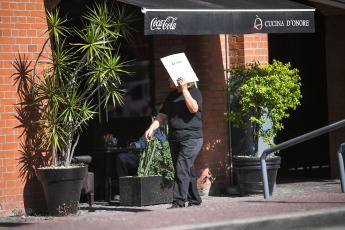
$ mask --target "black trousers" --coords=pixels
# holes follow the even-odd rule
[[[128,176],[129,174],[129,169],[137,168],[139,166],[140,158],[141,156],[139,152],[133,152],[131,151],[127,153],[120,153],[117,157],[116,165],[116,169],[118,177]]]
[[[202,201],[197,188],[197,177],[194,166],[194,162],[203,144],[203,138],[199,138],[197,139],[190,139],[182,141],[169,141],[170,149],[175,172],[174,179],[173,198],[173,202],[181,206],[184,206],[186,201],[193,204],[200,204]]]
[[[127,153],[122,153],[118,154],[116,161],[116,177],[114,181],[113,182],[112,181],[114,194],[117,195],[119,194],[119,177],[128,176],[129,174],[129,170],[132,169],[137,168],[139,165],[141,154],[138,152],[131,151]]]

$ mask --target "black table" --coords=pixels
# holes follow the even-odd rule
[[[131,151],[140,151],[140,149],[136,148],[117,148],[113,149],[110,149],[102,151],[105,153],[105,160],[104,165],[106,166],[105,173],[105,199],[107,202],[111,202],[111,180],[112,182],[111,175],[111,169],[110,165],[111,161],[111,154],[127,153]]]

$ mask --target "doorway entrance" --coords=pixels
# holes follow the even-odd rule
[[[322,127],[328,125],[328,110],[327,95],[326,72],[325,45],[325,29],[324,17],[317,11],[315,17],[316,32],[311,34],[269,34],[269,51],[270,63],[274,58],[284,63],[290,62],[293,68],[297,68],[301,77],[301,93],[303,97],[301,100],[301,104],[295,111],[291,111],[290,117],[283,122],[285,129],[280,132],[274,142],[278,144]],[[329,144],[328,133],[318,137],[280,151],[278,154],[282,157],[282,162],[278,177],[290,176],[307,177],[319,177],[330,178],[330,165]]]

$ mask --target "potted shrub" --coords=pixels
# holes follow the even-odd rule
[[[141,206],[166,203],[171,203],[173,194],[173,186],[174,170],[168,140],[162,143],[153,135],[150,140],[146,145],[146,146],[141,152],[141,156],[138,169],[138,176],[132,177],[120,177],[120,201],[121,205],[134,206]],[[161,127],[162,134],[167,137],[168,129],[167,125]]]
[[[125,8],[109,7],[106,2],[95,5],[94,9],[89,9],[83,17],[83,28],[70,28],[66,27],[67,18],[60,18],[58,9],[46,13],[48,28],[46,32],[49,36],[33,66],[32,73],[34,80],[32,84],[32,96],[34,100],[34,105],[39,107],[38,115],[40,119],[38,123],[41,148],[51,153],[51,162],[42,162],[42,167],[37,169],[37,175],[42,184],[45,193],[49,215],[55,215],[75,213],[79,202],[85,170],[83,166],[70,164],[81,133],[87,125],[88,121],[94,117],[99,106],[106,103],[109,99],[122,103],[122,92],[118,87],[121,82],[121,78],[129,73],[124,69],[129,63],[122,58],[117,50],[119,46],[117,42],[120,37],[129,38],[131,30],[130,24],[134,19],[134,15]],[[69,44],[66,40],[71,36],[78,37],[79,42]],[[96,92],[100,94],[100,103],[94,102]],[[44,62],[39,59],[45,54],[47,55]]]
[[[233,127],[242,129],[246,138],[249,138],[253,145],[249,145],[238,152],[234,152],[233,163],[234,168],[240,188],[241,195],[247,195],[261,193],[263,192],[263,185],[260,170],[260,161],[258,149],[259,137],[265,142],[268,142],[270,146],[274,146],[273,138],[277,135],[278,131],[283,129],[282,119],[289,117],[289,109],[295,109],[300,103],[301,94],[300,89],[301,84],[297,69],[292,69],[290,63],[284,64],[274,59],[272,64],[264,63],[261,67],[259,62],[248,63],[244,66],[235,67],[228,70],[231,76],[228,82],[228,90],[230,101],[230,111],[224,113],[232,123]],[[274,188],[277,173],[280,163],[280,157],[272,155],[267,158],[267,165],[270,188],[269,188],[271,195]],[[268,127],[263,125],[267,122],[271,124]]]

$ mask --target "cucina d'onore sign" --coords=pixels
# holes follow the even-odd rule
[[[309,20],[297,19],[276,20],[268,20],[263,22],[262,19],[257,16],[256,15],[256,19],[255,19],[253,28],[260,30],[264,27],[309,27],[310,25]]]

